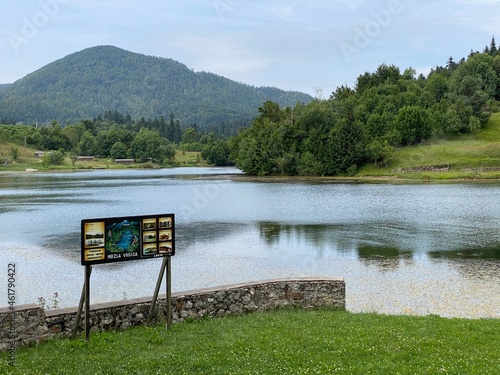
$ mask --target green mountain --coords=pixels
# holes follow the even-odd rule
[[[0,87],[0,117],[26,122],[44,122],[56,119],[62,123],[78,121],[82,119],[95,117],[109,110],[129,114],[134,118],[163,116],[167,119],[171,113],[185,126],[190,126],[195,124],[199,127],[227,126],[231,127],[248,125],[258,113],[257,109],[268,99],[286,106],[293,106],[296,102],[309,103],[313,98],[305,93],[286,91],[271,87],[256,87],[236,82],[218,75],[206,72],[195,72],[177,61],[130,52],[113,46],[97,46],[74,53],[47,65],[12,84]]]

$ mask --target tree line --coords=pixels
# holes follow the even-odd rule
[[[458,134],[478,132],[487,121],[491,113],[499,110],[500,90],[500,53],[493,38],[491,44],[482,52],[471,52],[468,57],[456,62],[450,56],[445,67],[435,67],[427,77],[419,75],[411,68],[402,71],[394,65],[380,65],[375,72],[362,74],[358,77],[354,88],[343,86],[337,88],[327,100],[316,100],[306,105],[299,103],[293,107],[282,108],[276,103],[267,101],[259,109],[259,116],[253,121],[252,125],[230,141],[232,157],[238,167],[248,174],[257,175],[281,174],[290,175],[353,175],[364,163],[387,164],[395,148],[414,145],[431,139],[452,137]]]
[[[396,147],[410,146],[433,139],[454,137],[459,134],[479,132],[492,113],[500,110],[500,53],[493,37],[491,43],[482,52],[472,51],[468,57],[456,62],[451,56],[444,66],[436,66],[426,77],[410,68],[403,71],[393,65],[382,64],[373,73],[367,72],[359,76],[353,88],[344,85],[337,88],[327,100],[316,99],[306,104],[298,102],[293,106],[282,107],[275,101],[265,101],[258,109],[258,115],[248,127],[241,128],[238,135],[226,137],[223,132],[200,130],[195,124],[184,128],[172,112],[168,118],[160,117],[133,119],[130,114],[116,111],[106,111],[97,117],[62,126],[53,120],[48,126],[3,126],[0,130],[0,139],[24,144],[42,150],[58,150],[75,155],[90,155],[109,158],[133,158],[137,160],[153,160],[160,163],[172,161],[176,150],[199,152],[201,157],[216,165],[235,165],[247,174],[258,175],[282,174],[287,175],[353,175],[363,164],[387,165]]]
[[[0,139],[4,142],[11,142],[44,151],[54,151],[50,154],[49,164],[62,164],[65,155],[70,155],[74,160],[78,156],[90,156],[117,159],[132,158],[139,162],[144,161],[151,161],[161,164],[167,163],[172,164],[174,159],[176,149],[199,152],[203,158],[216,165],[228,165],[229,152],[226,141],[212,132],[208,133],[199,132],[195,126],[182,130],[180,122],[172,112],[168,120],[161,117],[133,120],[129,114],[123,114],[116,111],[105,111],[102,115],[63,126],[53,119],[48,126],[29,125],[0,125]]]

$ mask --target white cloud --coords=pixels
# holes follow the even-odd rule
[[[392,15],[390,21],[379,29],[372,28],[372,34],[356,55],[348,61],[340,47],[343,42],[354,45],[357,32],[377,21],[373,13],[385,11],[398,0],[279,0],[274,1],[254,0],[204,0],[164,1],[64,0],[58,13],[15,53],[8,38],[8,33],[21,33],[24,21],[40,11],[40,2],[3,2],[0,6],[0,82],[11,82],[60,57],[94,45],[110,44],[136,52],[175,59],[197,70],[210,71],[232,79],[254,85],[267,85],[305,91],[312,94],[317,86],[324,87],[325,94],[341,84],[353,84],[357,76],[383,63],[396,64],[403,70],[407,67],[425,67],[443,65],[450,55],[457,59],[467,55],[470,49],[481,50],[489,42],[492,35],[500,35],[498,19],[500,1],[483,0],[479,1],[459,0],[400,0],[401,11]]]

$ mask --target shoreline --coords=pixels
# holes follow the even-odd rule
[[[439,176],[433,176],[428,173],[420,175],[414,173],[410,176],[405,177],[381,174],[377,176],[352,176],[348,177],[342,176],[299,176],[271,175],[263,176],[249,175],[243,173],[196,176],[192,178],[211,180],[225,178],[235,181],[244,182],[279,183],[374,183],[413,184],[446,183],[500,183],[500,177],[495,176],[489,177],[462,177],[446,176],[446,172],[439,172]],[[50,169],[42,170],[31,168],[12,170],[0,170],[0,176],[17,175],[42,174],[81,172],[89,172],[97,170],[153,170],[183,168],[201,168],[207,166],[192,166],[160,167],[149,168],[132,168],[128,167],[116,168],[82,168]],[[210,168],[228,168],[226,167],[217,167],[213,166]],[[455,173],[449,172],[450,175]]]
[[[325,183],[343,183],[347,184],[364,183],[413,184],[429,184],[438,183],[442,184],[451,183],[485,183],[500,184],[500,178],[422,178],[391,176],[382,175],[380,176],[354,176],[350,177],[332,176],[258,176],[242,174],[229,174],[227,175],[216,175],[197,177],[199,179],[204,179],[209,180],[225,178],[235,181],[242,182],[280,183],[316,183],[320,184]]]

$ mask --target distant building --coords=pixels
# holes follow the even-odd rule
[[[114,159],[115,163],[124,164],[131,164],[135,162],[135,160],[133,159]]]
[[[79,156],[75,159],[78,161],[93,161],[94,159],[94,157],[92,156]]]
[[[40,151],[35,151],[34,154],[35,157],[43,157],[45,153],[46,152]]]

